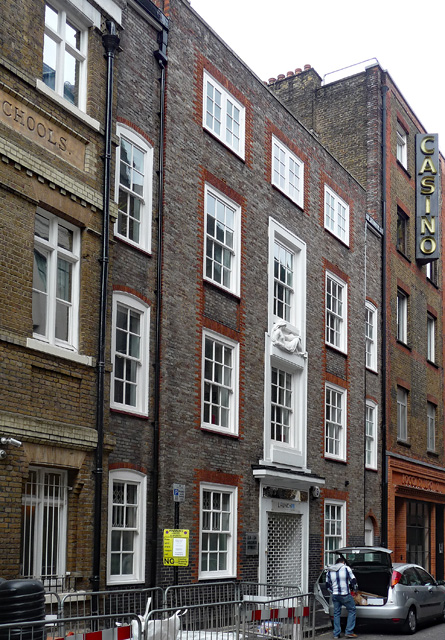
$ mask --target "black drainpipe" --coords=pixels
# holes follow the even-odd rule
[[[382,226],[383,230],[382,249],[382,405],[383,409],[382,414],[382,450],[381,454],[382,476],[381,495],[382,499],[381,506],[381,546],[387,547],[388,541],[388,480],[387,457],[386,451],[387,445],[387,332],[389,328],[387,324],[387,231],[387,184],[386,176],[387,168],[387,151],[386,138],[387,116],[387,100],[386,95],[388,90],[388,86],[382,83]]]
[[[107,70],[106,104],[105,125],[104,182],[102,243],[100,297],[99,329],[98,346],[96,422],[97,436],[95,479],[94,510],[93,574],[92,581],[92,591],[100,591],[100,568],[101,550],[103,462],[104,422],[104,388],[107,303],[108,270],[109,264],[109,227],[110,207],[111,143],[113,88],[114,57],[119,44],[119,38],[116,32],[116,26],[112,21],[106,21],[108,33],[103,34],[102,42],[106,52]]]
[[[157,575],[158,529],[158,497],[159,475],[159,425],[160,403],[160,367],[161,345],[161,316],[162,294],[163,221],[164,181],[164,144],[165,122],[165,81],[166,77],[168,32],[165,26],[158,34],[158,40],[159,48],[154,55],[160,67],[161,74],[159,79],[160,85],[160,102],[159,115],[160,119],[159,136],[158,190],[157,278],[156,295],[156,309],[154,383],[153,450],[152,485],[153,506],[152,511],[150,582],[151,587],[156,587]]]

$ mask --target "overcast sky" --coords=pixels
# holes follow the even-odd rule
[[[191,0],[191,5],[214,30],[263,81],[310,64],[321,77],[332,72],[366,60],[377,59],[381,67],[388,72],[428,133],[438,133],[441,151],[445,154],[445,1],[433,0],[416,3],[412,0],[376,0],[360,3],[355,0],[280,0],[269,2],[262,0]],[[351,69],[343,74],[348,75],[358,69]]]

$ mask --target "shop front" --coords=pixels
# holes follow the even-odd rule
[[[399,456],[389,455],[388,463],[388,547],[393,550],[393,561],[419,564],[434,575],[436,579],[444,579],[444,520],[445,498],[445,471],[433,465],[408,460]]]

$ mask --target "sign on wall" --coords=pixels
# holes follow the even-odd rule
[[[186,567],[189,563],[189,530],[179,529],[164,529],[163,550],[163,565],[176,566]]]
[[[419,263],[424,264],[438,259],[440,255],[439,224],[439,187],[440,181],[439,168],[438,134],[416,134],[416,259]]]

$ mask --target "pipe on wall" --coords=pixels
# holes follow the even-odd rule
[[[112,113],[114,68],[114,57],[120,41],[113,22],[107,21],[107,31],[102,38],[107,66],[105,129],[104,176],[102,238],[100,289],[99,328],[98,345],[96,419],[97,441],[95,464],[94,522],[93,561],[92,591],[100,591],[100,575],[102,515],[103,459],[104,423],[105,348],[106,340],[107,297],[109,262],[109,249],[111,172]]]
[[[386,84],[385,75],[382,80],[382,126],[382,140],[381,144],[382,158],[382,172],[381,176],[382,184],[382,224],[383,232],[382,255],[382,405],[381,446],[381,463],[382,467],[381,478],[381,546],[387,547],[388,543],[388,475],[386,450],[387,444],[387,336],[388,329],[387,308],[387,255],[387,166],[387,150],[386,139],[387,117],[387,93],[389,88]]]
[[[159,444],[160,430],[159,425],[160,403],[160,372],[161,335],[162,289],[163,230],[164,180],[164,165],[165,105],[165,89],[166,77],[168,32],[165,26],[158,34],[158,40],[159,48],[154,54],[160,68],[161,74],[159,79],[160,85],[160,100],[159,115],[160,119],[159,138],[158,185],[158,201],[157,268],[155,343],[154,388],[153,444],[152,475],[152,487],[153,502],[151,527],[150,580],[150,586],[155,587],[157,579],[158,531],[158,498],[159,476]]]

